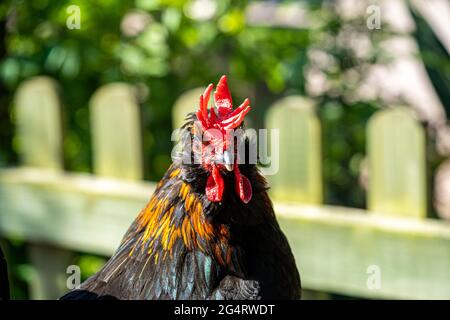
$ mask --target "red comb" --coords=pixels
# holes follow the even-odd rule
[[[215,104],[218,110],[219,115],[223,116],[224,115],[228,114],[232,109],[232,100],[227,83],[227,78],[224,74],[220,79],[217,85],[214,95]]]
[[[233,129],[241,125],[246,115],[251,109],[249,99],[245,99],[243,103],[233,111],[231,95],[227,83],[227,78],[224,74],[220,79],[215,91],[214,96],[215,105],[217,109],[218,115],[212,109],[208,117],[208,103],[213,86],[211,83],[200,97],[199,108],[197,112],[197,116],[202,125],[205,130],[212,128],[215,128],[224,130]]]

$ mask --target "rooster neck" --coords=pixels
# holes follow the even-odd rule
[[[215,210],[215,204],[209,202],[204,194],[196,192],[195,186],[183,179],[183,168],[173,164],[158,184],[153,196],[147,205],[138,216],[124,242],[128,239],[135,242],[131,247],[130,255],[145,254],[152,258],[156,262],[168,259],[173,259],[182,251],[194,251],[198,250],[209,256],[213,256],[220,265],[225,266],[232,264],[233,256],[233,248],[229,243],[230,237],[229,228],[227,224],[217,222],[207,218],[208,214]]]

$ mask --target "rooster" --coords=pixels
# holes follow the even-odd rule
[[[180,136],[181,148],[173,154],[173,163],[162,178],[149,202],[129,228],[116,252],[100,271],[82,283],[80,288],[66,294],[62,299],[221,299],[299,299],[301,290],[299,274],[289,245],[277,222],[268,194],[266,181],[246,155],[240,155],[238,146],[243,143],[245,152],[250,150],[251,139],[244,134],[239,135],[230,133],[243,128],[243,120],[251,108],[248,98],[238,108],[233,109],[226,76],[222,76],[214,93],[215,108],[207,108],[213,87],[211,83],[200,97],[198,112],[188,115]]]

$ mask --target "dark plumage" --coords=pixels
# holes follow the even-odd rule
[[[277,222],[267,192],[266,182],[253,164],[240,164],[232,173],[222,168],[220,172],[225,186],[221,201],[211,201],[205,193],[210,172],[203,164],[185,164],[183,159],[192,158],[194,153],[183,147],[176,155],[173,163],[159,183],[150,201],[127,231],[117,251],[101,270],[82,284],[80,290],[70,292],[62,299],[96,299],[101,298],[140,299],[300,299],[300,279],[290,247]],[[235,191],[236,169],[250,181],[250,192],[246,191],[245,201],[250,193],[251,200],[245,204],[242,197]],[[190,114],[181,139],[184,147],[193,138],[194,122],[197,118],[195,114]],[[248,150],[249,144],[248,139],[242,137],[245,141]]]
[[[2,251],[0,247],[0,300],[8,300],[10,297],[9,289],[9,285],[7,269],[6,259],[5,259]]]

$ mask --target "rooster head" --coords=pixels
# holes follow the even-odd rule
[[[239,160],[237,148],[236,129],[241,127],[245,117],[251,108],[249,99],[245,99],[243,103],[235,109],[233,108],[231,95],[227,83],[227,78],[225,75],[220,78],[214,93],[214,100],[215,108],[208,109],[208,105],[211,93],[213,89],[213,84],[209,85],[200,97],[199,106],[199,110],[195,113],[198,120],[194,130],[201,131],[195,133],[203,135],[201,141],[196,147],[201,157],[201,164],[208,173],[205,192],[208,199],[213,202],[221,202],[225,186],[223,174],[233,173],[234,177],[235,191],[244,203],[248,203],[252,197],[252,187],[249,179],[240,172],[238,164]]]

